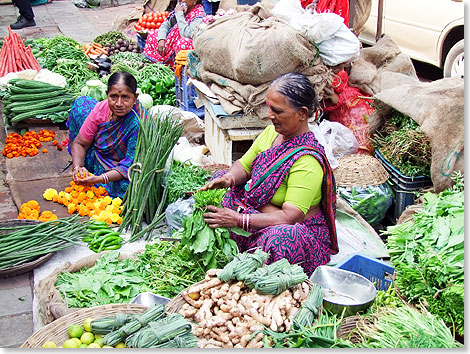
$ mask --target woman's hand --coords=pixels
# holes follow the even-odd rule
[[[157,52],[162,56],[164,55],[165,41],[166,40],[162,39],[158,41]]]
[[[227,173],[221,177],[215,179],[209,182],[204,186],[199,189],[198,191],[202,191],[212,189],[221,189],[228,188],[234,185],[234,179],[232,175]]]
[[[86,178],[92,175],[85,167],[81,166],[73,169],[73,181],[78,184],[80,184],[79,182],[84,178]]]
[[[239,214],[235,211],[228,208],[219,208],[214,206],[208,205],[206,208],[206,213],[203,214],[204,219],[207,224],[212,228],[225,227],[238,227],[238,222]]]
[[[102,177],[94,175],[87,170],[87,169],[83,167],[79,167],[78,169],[74,170],[73,175],[73,179],[76,184],[81,185],[89,186],[98,183],[102,183],[103,181]]]
[[[187,10],[187,5],[185,4],[186,3],[178,2],[174,9],[175,13],[179,11],[181,11],[185,14]]]

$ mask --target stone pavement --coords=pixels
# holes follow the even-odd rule
[[[23,39],[43,37],[52,38],[59,34],[70,37],[81,43],[91,42],[98,35],[114,29],[114,21],[117,16],[124,15],[141,6],[141,2],[128,2],[134,0],[112,0],[112,3],[119,5],[112,7],[100,7],[93,9],[79,9],[72,4],[71,0],[55,0],[49,3],[33,7],[35,15],[36,26],[16,31]],[[0,301],[2,305],[0,309],[0,348],[18,348],[33,332],[33,271],[10,278],[0,278]],[[18,211],[11,198],[9,190],[4,182],[6,173],[4,157],[0,155],[0,220],[14,219],[18,216]],[[0,1],[0,38],[8,34],[8,25],[15,22],[19,11],[11,4],[4,4]],[[0,101],[0,150],[3,149],[6,134],[10,132],[3,127],[3,117],[1,113],[2,105]]]

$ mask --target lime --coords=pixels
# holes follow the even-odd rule
[[[83,343],[78,347],[81,348],[87,348],[88,346],[88,344]]]
[[[80,344],[76,344],[78,343],[73,339],[69,339],[65,341],[63,345],[64,348],[78,348]]]
[[[95,340],[94,335],[93,333],[89,332],[84,332],[80,338],[81,342],[85,344],[89,344],[93,342]]]
[[[126,348],[126,346],[124,342],[120,342],[113,347],[115,348]]]
[[[91,325],[91,323],[93,320],[94,319],[89,317],[84,320],[83,325],[84,330],[88,332],[92,332]]]
[[[70,326],[68,330],[68,333],[71,338],[80,338],[83,332],[83,330],[81,326],[77,324],[74,324]]]
[[[94,340],[94,343],[98,344],[100,347],[104,345],[103,341],[103,337],[98,337],[98,338]]]
[[[96,343],[92,343],[90,344],[89,344],[87,348],[100,348],[102,347],[98,344]]]
[[[74,341],[75,341],[76,344],[77,342],[77,346],[81,345],[82,343],[80,339],[78,338],[69,338]]]
[[[46,341],[42,347],[43,348],[57,348],[57,345],[52,341],[47,341],[47,343]]]

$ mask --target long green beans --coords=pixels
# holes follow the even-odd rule
[[[122,215],[125,215],[118,231],[131,230],[130,243],[145,235],[150,238],[153,230],[161,224],[164,218],[163,214],[167,199],[168,191],[162,185],[163,174],[167,160],[172,150],[183,131],[183,127],[168,114],[158,114],[148,118],[141,112],[139,120],[139,131],[134,162],[129,170],[130,176],[130,183],[124,198]],[[142,228],[143,220],[147,224],[147,228]]]
[[[39,257],[49,253],[59,251],[79,243],[80,239],[87,233],[86,227],[88,222],[77,222],[82,220],[76,216],[69,217],[37,224],[14,227],[0,228],[0,265],[0,269],[4,269],[31,261]]]

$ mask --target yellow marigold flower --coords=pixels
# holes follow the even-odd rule
[[[116,222],[119,226],[121,224],[123,219],[121,218],[123,217],[119,217],[119,218]]]
[[[65,197],[66,193],[65,191],[60,191],[59,193],[59,197]]]
[[[48,188],[48,190],[47,188],[43,194],[44,199],[45,199],[49,201],[53,200],[53,197],[58,195],[58,191],[52,188]]]
[[[67,207],[68,208],[68,212],[69,214],[73,214],[76,211],[77,205],[73,203],[69,203]]]
[[[120,218],[121,217],[117,214],[112,213],[111,215],[111,219],[113,223],[116,223]]]
[[[106,206],[105,211],[112,213],[113,213],[113,208],[115,208],[111,205],[107,205],[109,206]]]
[[[117,207],[121,206],[122,202],[122,199],[118,197],[117,197],[113,199],[112,204],[113,206]]]
[[[95,196],[94,192],[92,190],[88,190],[86,193],[86,196],[91,199]]]
[[[106,196],[103,198],[105,202],[106,201],[107,204],[111,204],[112,203],[112,199],[111,197],[107,195],[108,196]]]

